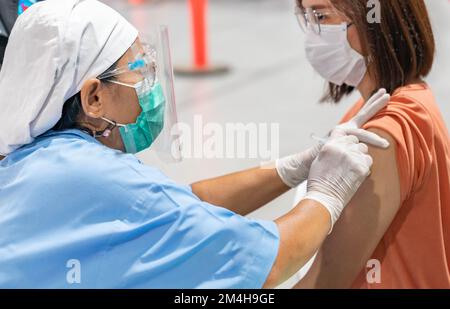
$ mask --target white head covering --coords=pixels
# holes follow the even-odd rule
[[[18,18],[11,33],[0,75],[0,155],[7,155],[16,149],[31,142],[38,136],[52,128],[62,116],[62,108],[65,101],[80,91],[83,83],[90,78],[94,78],[104,72],[124,54],[137,38],[138,31],[119,14],[109,7],[95,0],[48,0],[34,5]]]

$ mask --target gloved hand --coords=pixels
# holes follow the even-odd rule
[[[349,121],[340,125],[336,126],[333,130],[339,130],[344,132],[348,135],[354,135],[358,138],[360,142],[372,145],[373,146],[385,149],[389,147],[389,142],[385,139],[380,137],[374,133],[373,133],[360,128],[386,106],[390,100],[390,96],[385,89],[380,89],[367,101],[356,115]]]
[[[386,89],[381,89],[369,99],[358,113],[350,121],[337,126],[334,130],[339,130],[347,135],[354,135],[362,142],[372,145],[376,147],[385,148],[389,147],[389,142],[386,140],[371,132],[361,129],[362,126],[388,104],[390,99],[390,95],[386,93]],[[289,187],[294,188],[307,179],[310,167],[312,163],[319,153],[324,143],[317,143],[317,144],[303,152],[276,160],[276,167],[278,174],[284,183]]]
[[[338,129],[333,132],[328,142],[322,148],[318,156],[311,166],[307,184],[307,193],[304,199],[314,200],[320,203],[329,211],[331,218],[331,225],[330,234],[334,225],[344,208],[370,173],[370,169],[373,163],[372,159],[368,154],[368,146],[360,142],[356,136],[346,134],[345,132]]]

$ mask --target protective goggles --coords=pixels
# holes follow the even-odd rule
[[[149,44],[145,43],[139,43],[135,42],[131,47],[133,56],[128,62],[126,66],[119,67],[105,72],[98,77],[98,79],[105,80],[113,78],[117,79],[126,74],[133,73],[137,74],[139,79],[134,82],[139,82],[145,79],[153,86],[155,84],[157,77],[157,69],[156,50],[152,48]]]

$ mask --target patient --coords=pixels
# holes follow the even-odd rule
[[[448,131],[434,99],[432,91],[422,79],[431,71],[435,49],[434,39],[426,7],[423,0],[399,0],[381,1],[381,23],[369,23],[367,19],[367,0],[298,0],[299,12],[316,10],[310,25],[340,24],[347,21],[347,38],[352,48],[364,57],[368,71],[356,87],[363,98],[344,116],[343,121],[350,119],[361,107],[364,101],[378,88],[386,88],[392,95],[389,105],[364,127],[390,140],[391,146],[387,151],[374,148],[370,150],[374,163],[372,174],[355,196],[321,249],[311,269],[304,279],[297,284],[298,288],[450,288],[450,140]],[[341,87],[331,83],[325,100],[337,102],[354,89],[344,83]]]

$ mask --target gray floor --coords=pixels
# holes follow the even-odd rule
[[[299,151],[312,143],[310,133],[324,134],[338,121],[345,111],[358,97],[353,96],[337,106],[319,104],[318,100],[325,84],[306,62],[302,45],[303,35],[297,24],[293,14],[293,0],[209,0],[209,39],[212,62],[228,64],[232,69],[231,73],[223,77],[205,78],[176,77],[176,90],[179,121],[192,124],[195,115],[201,114],[204,122],[224,123],[280,123],[280,151],[282,155]],[[166,24],[170,26],[174,65],[190,64],[191,55],[190,38],[190,28],[188,20],[187,0],[146,1],[142,6],[129,5],[125,0],[105,0],[144,32],[155,24]],[[427,0],[436,36],[437,46],[437,57],[434,69],[428,80],[435,92],[446,122],[450,124],[450,85],[449,81],[450,65],[450,37],[448,33],[450,26],[450,5],[449,1]],[[260,159],[188,159],[177,165],[158,165],[169,175],[179,182],[186,183],[259,165]],[[260,218],[273,219],[291,208],[294,192],[290,192],[251,216]],[[158,164],[151,153],[145,152],[140,156],[146,164]]]

